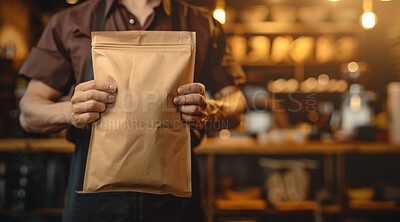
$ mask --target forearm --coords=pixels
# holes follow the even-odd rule
[[[22,99],[20,104],[21,108],[20,123],[23,129],[29,132],[34,133],[47,134],[57,132],[69,126],[70,124],[68,118],[71,111],[71,102],[58,102],[46,101],[46,100],[28,97]]]
[[[219,99],[212,100],[208,100],[208,107],[207,107],[209,115],[209,120],[208,127],[210,127],[214,130],[219,130],[223,128],[233,128],[238,126],[240,122],[242,113],[245,109],[246,105],[245,101],[244,96],[240,90],[236,90],[226,95],[219,96]]]

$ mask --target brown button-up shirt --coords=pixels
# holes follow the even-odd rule
[[[82,82],[88,53],[90,46],[90,34],[94,27],[96,10],[99,6],[100,0],[93,0],[65,10],[55,15],[45,29],[36,47],[31,52],[20,70],[21,74],[31,78],[40,80],[63,94],[67,94],[72,86]],[[196,32],[196,56],[194,81],[204,83],[207,90],[215,93],[225,86],[244,83],[243,73],[233,62],[225,49],[225,41],[220,24],[201,9],[182,3],[178,3],[176,8],[181,30]],[[171,18],[163,9],[163,5],[154,8],[154,12],[147,19],[142,27],[135,16],[116,0],[107,0],[105,14],[105,31],[148,30],[161,30],[165,31],[172,30],[171,23]]]
[[[54,15],[44,31],[37,45],[30,53],[20,70],[20,74],[30,78],[39,80],[65,95],[70,91],[71,87],[83,81],[87,58],[90,47],[90,38],[95,22],[96,9],[100,6],[101,0],[91,0],[91,1],[72,7]],[[243,72],[231,58],[229,50],[225,50],[225,40],[220,24],[211,18],[210,14],[201,9],[182,3],[177,2],[175,12],[179,20],[180,30],[196,32],[196,49],[194,81],[203,83],[210,92],[214,94],[224,87],[230,85],[238,85],[243,84],[245,80]],[[158,30],[167,31],[172,30],[172,18],[165,12],[162,2],[147,19],[144,25],[140,25],[136,17],[132,14],[121,4],[116,0],[106,0],[104,31],[146,30]],[[69,140],[74,141],[77,135],[84,135],[80,131],[71,127],[67,135]],[[192,146],[196,146],[200,138],[192,139]]]

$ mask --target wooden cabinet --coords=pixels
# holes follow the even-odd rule
[[[255,139],[249,138],[236,138],[229,140],[223,140],[215,138],[208,138],[194,151],[199,155],[204,155],[206,158],[207,195],[210,217],[216,221],[224,221],[224,218],[235,218],[239,221],[244,218],[251,218],[255,221],[263,221],[264,218],[270,215],[310,215],[319,214],[323,216],[333,216],[338,219],[332,221],[344,221],[351,216],[368,215],[400,215],[400,208],[392,201],[349,201],[347,194],[346,174],[347,168],[356,166],[347,166],[346,161],[347,155],[400,155],[400,146],[377,142],[369,143],[335,143],[309,142],[302,144],[293,144],[259,145]],[[336,196],[336,201],[331,204],[319,206],[317,202],[313,200],[309,200],[301,202],[284,202],[278,206],[273,206],[269,205],[264,209],[246,209],[222,210],[217,208],[215,204],[216,198],[216,171],[218,171],[216,161],[219,156],[241,156],[245,158],[250,155],[269,156],[294,155],[320,155],[323,160],[322,166],[324,177],[324,187],[330,189]],[[363,169],[355,168],[358,172],[362,173]]]

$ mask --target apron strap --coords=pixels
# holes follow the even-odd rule
[[[179,29],[181,29],[180,25],[180,21],[177,9],[177,3],[173,0],[171,0],[171,23],[172,31],[182,31]]]
[[[95,25],[93,31],[103,31],[104,29],[105,20],[105,16],[106,0],[102,0],[100,4],[98,10],[97,8],[96,14]],[[93,70],[92,53],[91,46],[90,46],[87,59],[86,64],[83,81],[89,81],[94,79]]]

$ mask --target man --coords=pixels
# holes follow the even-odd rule
[[[201,208],[198,168],[194,160],[192,162],[193,194],[192,198],[180,198],[170,195],[158,195],[130,192],[111,192],[88,194],[76,193],[82,188],[88,145],[90,137],[86,126],[100,118],[100,113],[105,111],[107,104],[113,103],[115,98],[112,94],[119,87],[111,82],[102,82],[94,80],[84,81],[88,68],[87,61],[90,44],[90,32],[101,23],[105,31],[145,30],[174,30],[195,31],[197,43],[194,83],[181,86],[177,90],[178,96],[173,100],[182,114],[182,119],[191,126],[192,147],[197,146],[206,126],[225,126],[234,127],[239,123],[240,114],[245,108],[244,97],[237,86],[244,83],[243,73],[233,62],[225,51],[225,41],[220,25],[201,9],[193,7],[185,3],[166,0],[94,0],[68,9],[55,15],[47,26],[36,48],[33,49],[20,71],[20,73],[32,79],[20,104],[21,109],[20,124],[26,131],[46,134],[56,132],[69,127],[68,138],[76,144],[76,149],[72,160],[66,202],[64,210],[63,221],[192,221],[205,221],[205,215]],[[59,98],[68,93],[71,86],[75,86],[71,101],[58,102]],[[206,99],[205,95],[206,89],[212,93],[215,99]],[[216,122],[223,122],[227,124],[212,124]]]

